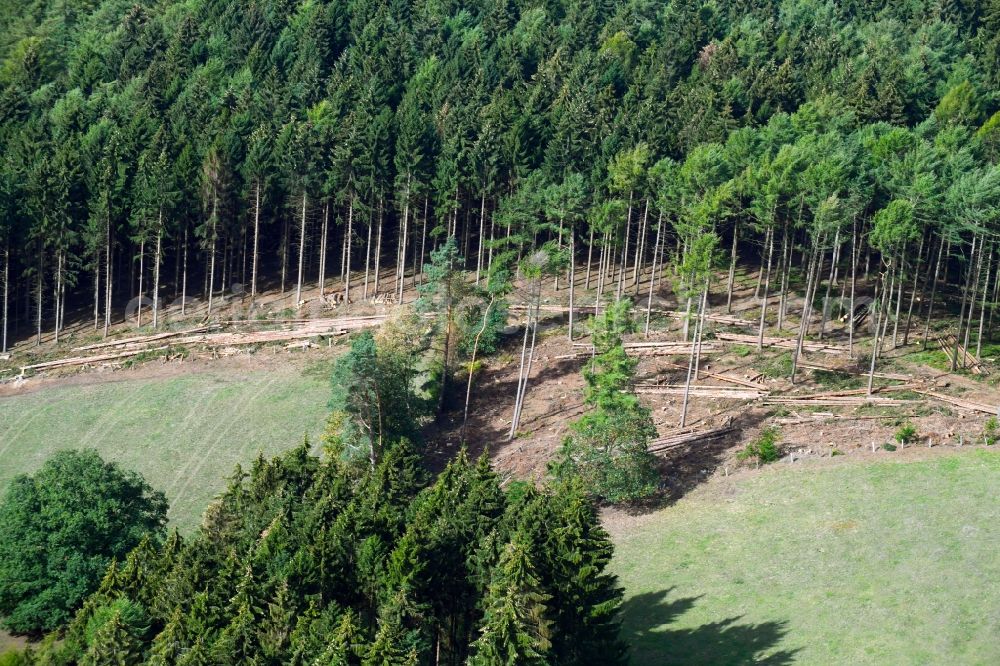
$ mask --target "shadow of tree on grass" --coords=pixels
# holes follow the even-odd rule
[[[641,594],[628,599],[622,604],[621,616],[623,620],[622,635],[631,647],[632,664],[641,665],[707,664],[716,665],[760,664],[779,666],[793,663],[798,649],[772,651],[788,634],[785,622],[739,623],[741,617],[728,618],[693,628],[671,629],[670,625],[694,606],[700,597],[691,597],[668,600],[673,588],[664,591]]]

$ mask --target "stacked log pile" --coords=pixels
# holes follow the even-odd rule
[[[385,321],[385,315],[305,320],[290,320],[271,330],[229,331],[216,331],[221,325],[205,326],[183,330],[107,341],[76,348],[75,351],[116,350],[94,355],[75,357],[22,366],[21,373],[67,367],[99,364],[125,359],[142,353],[163,351],[174,346],[197,346],[213,348],[231,348],[241,346],[311,339],[315,337],[343,335],[350,331],[377,325]],[[247,320],[228,324],[251,328],[274,326],[277,322],[266,320]]]
[[[688,389],[691,397],[726,399],[747,400],[755,400],[769,396],[768,391],[758,388],[740,388],[699,385],[693,385]],[[683,395],[687,389],[684,384],[638,384],[634,386],[636,393],[643,394]]]
[[[954,357],[957,347],[959,367],[967,369],[974,374],[979,375],[987,374],[985,370],[976,358],[965,349],[958,341],[954,335],[941,336],[937,340],[942,350],[947,354],[949,361]]]
[[[722,426],[714,427],[697,426],[673,430],[658,438],[649,444],[648,450],[653,453],[661,453],[668,450],[697,442],[706,441],[720,437],[733,432],[734,428],[728,423]]]
[[[646,357],[655,356],[686,356],[691,354],[691,344],[679,341],[661,341],[659,342],[628,342],[624,343],[625,350],[629,355]],[[573,353],[556,356],[556,359],[576,358],[591,355],[594,350],[592,345],[584,343],[574,343],[574,349]],[[701,353],[715,353],[722,350],[721,346],[708,342],[702,342],[701,347]]]
[[[970,411],[984,413],[992,415],[1000,416],[1000,406],[987,404],[958,398],[930,390],[916,390],[915,392],[956,407]]]
[[[845,347],[817,341],[803,341],[802,346],[803,351],[817,352],[829,354],[846,354],[849,350]],[[755,335],[724,333],[715,333],[715,340],[725,342],[749,345],[756,345],[760,338]],[[781,338],[764,336],[762,346],[789,349],[794,349],[797,343],[796,338]]]
[[[833,367],[811,362],[801,361],[797,364],[799,368],[859,376],[868,376],[868,372],[854,368],[846,367]],[[913,379],[912,375],[895,373],[886,373],[874,372],[873,377],[880,379],[909,382]]]

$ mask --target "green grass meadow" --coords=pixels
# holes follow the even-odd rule
[[[300,443],[307,432],[314,442],[326,419],[329,385],[324,374],[291,368],[237,373],[204,371],[161,379],[135,379],[82,386],[55,387],[20,396],[0,398],[0,492],[17,474],[34,472],[54,451],[75,448],[95,448],[102,456],[142,473],[151,485],[165,492],[170,504],[170,523],[187,532],[199,523],[202,512],[214,496],[222,490],[236,463],[248,464],[260,451],[269,457]]]
[[[921,462],[869,464],[854,462],[813,470],[775,465],[759,474],[734,480],[724,491],[696,493],[661,511],[638,519],[636,526],[618,538],[614,568],[625,588],[624,631],[637,665],[686,664],[1000,664],[1000,511],[996,502],[1000,484],[1000,453],[980,449]]]
[[[910,463],[846,461],[821,467],[771,465],[759,472],[704,486],[667,508],[613,527],[617,552],[612,567],[626,591],[622,630],[638,666],[672,664],[1000,664],[1000,513],[996,502],[1000,484],[1000,452],[977,449]],[[0,400],[0,492],[16,474],[33,472],[57,449],[90,447],[140,473],[169,496],[171,522],[183,531],[192,530],[237,463],[249,464],[259,451],[272,456],[321,431],[329,392],[326,366],[317,371],[287,368],[239,373],[210,370],[160,379],[140,379],[53,388]]]

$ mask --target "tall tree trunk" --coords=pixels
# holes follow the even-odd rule
[[[663,258],[666,252],[667,239],[665,234],[659,245],[659,251],[654,253],[659,269],[654,277],[655,281],[653,285],[653,289],[660,289],[662,285],[663,276],[665,272],[663,268],[664,262]]]
[[[38,253],[38,260],[36,298],[36,346],[41,345],[43,303],[43,278],[44,250],[40,247]]]
[[[682,411],[679,426],[682,428],[686,426],[686,420],[690,394],[690,388],[696,369],[696,358],[700,344],[704,310],[707,304],[707,296],[708,290],[707,281],[699,300],[699,314],[696,324],[691,350],[689,356],[689,362],[685,384],[685,389],[682,402]]]
[[[849,356],[853,359],[853,347],[855,332],[855,304],[856,288],[857,266],[859,258],[857,243],[857,220],[856,216],[852,220],[852,238],[851,261],[851,274],[849,328]]]
[[[591,225],[589,237],[585,282],[585,289],[589,290],[591,285],[591,272],[594,241],[594,227]]]
[[[111,253],[112,249],[111,220],[110,203],[109,206],[107,222],[106,251],[105,299],[105,312],[103,336],[105,339],[109,332],[111,313],[112,287],[111,276],[112,278],[112,268]]]
[[[840,231],[838,227],[835,233],[834,246],[829,275],[824,298],[822,305],[820,328],[818,334],[819,339],[822,340],[825,333],[825,328],[829,314],[831,290],[834,284],[837,275],[836,270],[840,257],[840,244],[839,239]]]
[[[485,232],[485,196],[486,192],[484,187],[481,196],[481,200],[479,220],[479,231],[475,280],[477,286],[480,281],[480,276],[483,265]],[[561,221],[560,223],[560,233],[561,231]]]
[[[867,387],[867,395],[871,396],[873,389],[874,373],[882,341],[887,331],[889,316],[888,306],[889,302],[887,297],[891,294],[891,284],[886,284],[883,278],[883,300],[885,304],[879,303],[878,314],[879,319],[876,324],[874,342],[871,354],[868,380]]]
[[[160,213],[160,220],[157,232],[157,240],[155,254],[154,277],[154,283],[152,303],[153,329],[158,329],[159,297],[161,258],[163,225],[162,218],[162,207]]]
[[[661,209],[658,215],[657,228],[653,252],[653,260],[649,284],[649,289],[647,299],[647,305],[644,332],[644,337],[648,338],[651,318],[651,311],[652,299],[655,286],[655,279],[657,274],[658,262],[658,252],[662,238],[662,231],[663,213]]]
[[[975,358],[977,363],[980,361],[981,353],[981,348],[985,318],[985,312],[992,265],[993,246],[991,242],[989,257],[986,262],[986,273],[985,280],[983,284],[982,301],[980,312]]]
[[[526,327],[524,344],[522,350],[521,367],[524,371],[519,373],[518,391],[516,399],[509,440],[513,439],[520,422],[520,418],[523,407],[523,402],[531,370],[536,340],[538,318],[540,305],[541,287],[541,278],[535,288],[533,308],[529,308],[528,326],[531,330],[530,347],[527,347],[528,331]],[[527,361],[525,365],[525,354],[527,354]]]
[[[528,309],[528,319],[524,326],[524,338],[521,342],[521,364],[518,368],[517,373],[517,389],[514,394],[514,413],[511,417],[510,422],[510,432],[507,437],[508,441],[512,441],[517,430],[518,409],[521,398],[521,384],[524,380],[524,368],[527,362],[528,348],[528,337],[531,327],[531,307],[529,304]]]
[[[939,245],[939,252],[935,270],[933,276],[931,294],[929,299],[928,308],[922,342],[923,349],[926,349],[928,340],[930,323],[933,312],[933,308],[939,279],[946,242],[943,236]]]
[[[326,270],[327,264],[328,235],[329,215],[329,200],[324,201],[323,220],[321,228],[320,248],[319,271],[318,281],[319,295],[321,299],[325,293]]]
[[[300,223],[300,230],[299,249],[297,279],[297,283],[295,299],[295,308],[301,307],[301,296],[304,268],[305,246],[307,219],[306,221],[307,205],[307,194],[303,189]]]
[[[908,254],[906,245],[901,256],[899,278],[897,286],[897,290],[893,328],[892,345],[894,350],[897,347],[899,323],[901,311],[901,305],[903,293],[903,288],[906,276],[906,270],[908,266],[906,259]],[[921,237],[921,245],[918,254],[922,252],[923,237]]]
[[[404,198],[404,214],[401,223],[401,228],[399,236],[399,249],[397,255],[397,280],[396,284],[397,302],[402,304],[403,300],[403,293],[405,277],[405,259],[410,200],[410,190],[411,176],[408,172]]]
[[[42,300],[44,296],[42,292],[42,253],[38,252],[38,286],[35,292],[36,296],[35,303],[38,312],[37,317],[37,322],[35,337],[35,346],[42,344]]]
[[[976,299],[979,293],[980,277],[982,273],[983,258],[984,254],[982,245],[986,242],[985,235],[980,244],[978,260],[976,263],[976,272],[972,288],[972,292],[970,296],[969,309],[963,344],[967,354],[963,356],[963,368],[965,368],[970,340],[972,325],[975,309]],[[992,242],[990,246],[992,253]]]
[[[345,244],[346,246],[345,272],[345,278],[344,303],[346,307],[350,302],[351,268],[351,257],[353,230],[354,193],[352,193],[349,200],[348,211],[348,219]]]
[[[216,246],[217,240],[216,236],[217,222],[218,194],[214,192],[213,197],[213,205],[210,234],[211,234],[210,257],[210,261],[208,283],[208,296],[207,317],[211,316],[212,312],[214,292],[214,281],[216,258]]]
[[[183,253],[183,257],[182,261],[183,265],[181,292],[181,314],[184,315],[186,311],[186,290],[188,270],[188,232],[187,225],[185,225],[184,234]]]
[[[144,238],[140,242],[140,255],[138,285],[138,304],[136,314],[136,322],[137,328],[141,328],[141,317],[142,309],[143,287],[144,259]]]
[[[411,277],[411,284],[416,288],[418,284],[423,284],[418,277],[419,273],[418,260],[418,251],[419,244],[416,232],[418,224],[418,217],[415,209],[413,216],[413,233],[410,234],[409,246],[409,250],[411,257],[410,261]],[[465,221],[468,223],[468,214]]]
[[[288,216],[283,214],[281,249],[280,293],[284,295],[286,287],[287,270],[288,262],[289,230]]]
[[[607,257],[609,240],[607,231],[604,235],[598,269],[597,290],[595,304],[595,316],[599,314],[600,303],[604,288],[604,280],[606,276],[605,265]]]
[[[955,345],[953,351],[950,369],[952,373],[957,370],[958,358],[958,348],[962,338],[963,327],[966,313],[965,308],[971,286],[972,277],[974,270],[976,256],[976,245],[978,241],[978,235],[974,235],[970,252],[970,257],[967,268],[966,282],[961,303],[958,329],[955,338]]]
[[[378,229],[375,254],[374,277],[374,290],[375,294],[379,294],[380,266],[380,261],[382,250],[383,218],[383,196],[381,191],[379,195],[378,222]]]
[[[809,328],[812,302],[814,298],[814,293],[819,281],[823,254],[821,250],[822,240],[822,232],[816,240],[809,264],[805,294],[805,300],[801,314],[799,330],[795,346],[793,350],[790,381],[794,385],[799,356],[801,355],[803,342]]]
[[[471,392],[475,368],[476,357],[480,340],[488,324],[490,312],[496,300],[496,294],[491,294],[490,300],[484,312],[482,324],[480,329],[474,338],[474,342],[470,360],[464,408],[463,412],[462,435],[461,439],[464,443],[464,430],[467,422],[469,406],[471,399]]]
[[[493,258],[493,248],[495,232],[495,220],[493,215],[491,214],[488,246],[487,247],[487,256],[486,269],[488,274],[491,271]],[[426,210],[425,212],[424,223],[425,231],[426,233]]]
[[[912,316],[915,304],[921,270],[923,256],[922,252],[924,244],[924,238],[922,238],[916,266],[914,272],[914,277],[903,333],[903,346],[905,347],[908,343],[908,337],[910,329]],[[933,255],[933,238],[931,237],[928,249],[928,261]],[[923,284],[926,285],[926,278]]]
[[[365,251],[365,272],[363,298],[367,300],[368,296],[370,273],[370,263],[372,244],[372,221],[370,212],[369,211],[367,227],[367,239]]]
[[[994,282],[994,287],[990,305],[990,310],[986,333],[988,338],[992,339],[993,325],[993,316],[996,309],[997,300],[1000,295],[1000,265],[998,268]]]
[[[8,348],[8,327],[9,329],[8,316],[9,282],[10,248],[8,240],[5,244],[4,260],[3,289],[3,317],[2,344],[0,344],[0,353],[6,353]]]
[[[341,271],[340,278],[342,285],[346,279],[347,253],[347,249],[349,241],[349,235],[346,230],[346,226],[345,224],[341,242],[341,258],[340,267]]]
[[[634,271],[633,274],[633,284],[637,296],[639,292],[639,284],[641,272],[641,267],[644,256],[649,207],[649,199],[647,198],[644,205],[644,211],[640,226],[639,236],[637,240]]]
[[[557,239],[557,247],[560,252],[563,247],[563,236],[564,220],[562,216],[560,216],[559,223]],[[559,288],[559,273],[556,273],[554,283],[554,291],[558,292]]]
[[[885,293],[885,319],[883,328],[888,331],[888,322],[891,318],[891,311],[897,276],[900,270],[899,263],[899,259],[895,256],[893,256],[889,273],[888,287]],[[884,342],[884,335],[875,349],[875,357],[880,357],[883,350]]]
[[[424,204],[424,208],[422,222],[422,228],[420,244],[420,259],[419,263],[420,277],[420,284],[423,284],[423,271],[426,246],[427,226],[429,214],[429,198],[425,195]],[[488,271],[492,264],[492,245],[489,249],[489,254]],[[491,217],[491,241],[492,237],[493,222]]]
[[[94,254],[94,330],[99,330],[100,298],[100,278],[101,268],[100,251],[96,250]],[[9,245],[7,251],[9,252]]]
[[[574,313],[575,302],[574,304],[575,284],[575,257],[576,253],[575,240],[575,233],[573,227],[570,225],[569,232],[570,243],[569,290],[568,341],[573,342],[573,334],[575,311]]]
[[[253,231],[251,281],[251,309],[255,302],[257,291],[258,262],[259,250],[259,233],[261,198],[261,182],[258,177],[255,186],[254,226]]]
[[[627,263],[629,252],[630,230],[634,191],[630,191],[626,222],[624,230],[624,240],[621,261],[621,267],[617,282],[616,295],[616,302],[620,300],[623,294],[624,288],[624,279],[627,268]]]
[[[54,343],[58,345],[59,339],[59,299],[62,268],[62,254],[61,250],[56,250],[56,264],[54,286],[53,294],[54,308],[54,322],[53,335]]]
[[[781,273],[777,329],[780,332],[783,328],[787,308],[790,264],[790,241],[788,231],[788,224],[786,223],[783,229],[781,268]]]
[[[247,251],[248,237],[246,223],[241,224],[241,242],[240,265],[240,290],[241,304],[245,293],[246,277]]]
[[[704,328],[706,324],[707,308],[707,301],[709,290],[710,278],[706,277],[702,298],[702,302],[699,315],[698,328],[695,350],[694,376],[695,380],[699,380],[700,362]]]
[[[735,275],[735,269],[737,257],[738,237],[739,226],[738,221],[734,224],[731,251],[731,257],[728,275],[727,288],[727,313],[732,313],[732,299]]]
[[[761,306],[758,336],[758,351],[763,350],[763,341],[767,307],[767,301],[769,294],[769,288],[774,248],[774,232],[773,228],[769,228],[767,234],[769,240],[768,245],[768,254],[766,271],[763,283],[763,296],[761,300]]]

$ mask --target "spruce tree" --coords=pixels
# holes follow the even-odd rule
[[[81,661],[81,666],[131,666],[142,662],[142,654],[141,643],[131,634],[127,625],[123,622],[120,612],[115,612],[96,633],[89,648]]]
[[[516,535],[505,548],[495,570],[483,603],[485,608],[479,636],[473,645],[474,653],[469,663],[478,666],[495,665],[514,666],[551,663],[548,654],[551,643],[551,623],[546,605],[549,597],[542,592],[528,545],[520,535]]]

